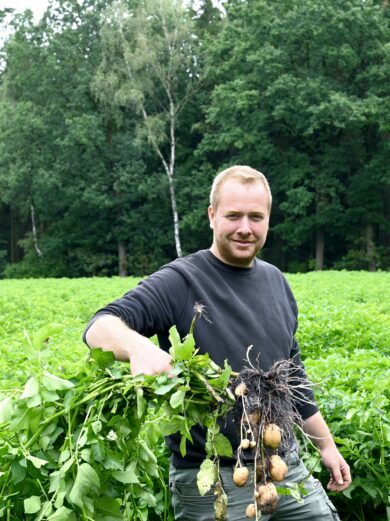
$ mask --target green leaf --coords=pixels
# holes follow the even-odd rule
[[[113,478],[122,483],[127,484],[138,484],[140,483],[138,478],[133,469],[127,469],[129,470],[121,471],[113,471],[112,474]]]
[[[124,468],[124,458],[122,454],[118,453],[118,451],[112,451],[109,449],[107,449],[104,454],[103,467],[108,470],[123,470]],[[96,460],[96,455],[95,458]]]
[[[50,500],[49,501],[45,501],[45,502],[43,505],[39,514],[39,517],[43,519],[44,518],[52,513],[53,509],[53,506]]]
[[[50,482],[49,493],[55,492],[56,490],[60,488],[63,477],[60,471],[55,471],[50,473]]]
[[[176,326],[174,326],[170,328],[169,333],[169,340],[171,344],[171,349],[170,347],[169,352],[174,359],[175,361],[175,351],[177,347],[181,344],[181,340],[178,332]]]
[[[66,486],[66,482],[63,480],[60,485],[57,491],[56,492],[57,495],[54,504],[55,509],[59,509],[64,506],[63,505],[66,497],[66,491],[64,490]]]
[[[27,460],[31,461],[31,462],[35,468],[40,469],[40,468],[48,463],[48,461],[42,459],[29,455],[27,455],[26,458]]]
[[[95,435],[97,435],[101,432],[103,425],[101,421],[99,420],[95,420],[97,421],[92,422],[91,426],[92,430],[93,431]]]
[[[29,359],[36,359],[37,357],[37,353],[33,346],[31,339],[27,330],[23,328],[24,337],[26,338],[27,342],[27,343],[24,347],[24,355]]]
[[[183,427],[185,420],[186,419],[182,416],[175,416],[168,419],[163,419],[165,420],[160,423],[160,429],[163,436],[167,436],[181,431]]]
[[[154,453],[143,439],[139,440],[140,453],[140,457],[143,461],[148,462],[150,462],[154,464],[157,464],[157,459],[155,454]]]
[[[19,399],[26,399],[28,408],[36,407],[41,404],[40,387],[39,383],[35,377],[31,377],[26,383],[22,394]]]
[[[24,503],[24,513],[29,514],[33,514],[39,511],[41,507],[41,500],[39,496],[32,496],[24,500],[23,505]]]
[[[177,384],[178,383],[174,380],[169,383],[165,384],[164,384],[160,386],[155,390],[155,394],[159,395],[163,395],[166,394],[174,388]]]
[[[95,348],[90,350],[90,357],[101,369],[105,369],[111,367],[115,362],[115,357],[112,351],[105,351],[104,352],[102,348]]]
[[[185,361],[189,360],[192,356],[195,350],[195,341],[193,335],[189,334],[185,339],[184,342],[176,346],[175,349],[174,358],[175,362],[181,361]]]
[[[230,366],[226,360],[225,359],[225,363],[224,368],[222,372],[218,377],[214,379],[210,379],[210,385],[219,389],[224,390],[226,389],[229,383],[230,378],[232,371],[231,367]]]
[[[23,460],[17,461],[13,461],[11,465],[11,470],[14,484],[17,484],[24,480],[24,479],[26,475],[26,463],[24,459]]]
[[[152,508],[156,506],[156,498],[149,492],[145,490],[141,490],[140,494],[140,498],[144,501],[149,508]]]
[[[40,408],[28,408],[16,406],[18,407],[15,407],[13,416],[10,422],[9,429],[11,431],[15,431],[15,432],[29,428],[34,431],[39,424],[41,417],[41,412]]]
[[[352,499],[351,494],[355,489],[358,485],[353,481],[350,485],[346,490],[342,491],[343,495],[350,499]]]
[[[186,394],[185,391],[179,390],[172,394],[172,395],[170,399],[170,404],[173,409],[174,409],[180,406],[181,405],[183,405],[184,399]]]
[[[218,455],[218,456],[225,457],[232,457],[233,455],[233,449],[231,444],[228,438],[221,433],[219,433],[215,436],[214,441],[214,443],[215,449]]]
[[[73,511],[63,506],[57,510],[50,515],[47,519],[49,521],[67,521],[70,517],[72,515]]]
[[[121,512],[121,499],[114,499],[108,496],[103,496],[99,497],[95,500],[95,506],[98,514],[107,516],[111,519],[117,519],[124,520]]]
[[[79,465],[75,481],[71,490],[69,494],[69,501],[74,504],[83,509],[84,498],[88,493],[91,489],[100,487],[100,480],[98,475],[96,471],[87,463],[83,463]]]
[[[35,377],[31,377],[26,383],[22,394],[19,399],[24,399],[36,396],[39,392],[39,383]]]
[[[373,498],[376,499],[378,496],[378,490],[373,486],[368,485],[368,484],[365,483],[362,485],[364,490]]]
[[[52,336],[64,330],[65,325],[52,323],[45,326],[39,329],[34,335],[32,341],[33,346],[37,351],[41,350],[45,342]]]
[[[293,497],[297,502],[301,504],[304,502],[303,495],[303,494],[298,483],[288,482],[285,487],[276,487],[277,489],[278,494],[283,495],[289,495]]]
[[[218,477],[217,466],[213,461],[209,459],[205,459],[202,463],[199,471],[197,475],[197,485],[199,493],[202,497],[206,494],[217,481]]]
[[[13,415],[14,407],[12,399],[9,395],[8,397],[4,398],[0,403],[0,424],[9,421]]]
[[[180,452],[183,458],[186,454],[186,445],[187,439],[188,439],[186,434],[182,434],[180,444]]]
[[[384,436],[386,442],[389,443],[390,443],[390,425],[386,424],[382,424]]]
[[[41,383],[50,391],[62,390],[66,390],[74,387],[74,385],[71,381],[60,378],[50,373],[45,370],[41,379]]]
[[[43,402],[46,403],[54,402],[60,399],[60,397],[55,391],[51,391],[47,389],[41,387],[40,394]]]
[[[140,387],[136,387],[137,410],[137,417],[138,419],[142,418],[143,415],[146,409],[147,403],[144,397],[143,396],[143,391]]]

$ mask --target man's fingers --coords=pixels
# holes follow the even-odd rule
[[[152,346],[151,347],[147,346],[134,352],[130,360],[131,373],[135,376],[140,374],[151,375],[156,375],[162,373],[167,373],[171,376],[173,369],[171,364],[172,362],[172,357],[167,353],[159,348]]]
[[[331,470],[331,477],[327,486],[328,489],[332,491],[339,492],[346,489],[350,484],[352,480],[351,479],[350,470],[348,465],[344,460],[341,465]]]

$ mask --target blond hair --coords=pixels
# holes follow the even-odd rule
[[[210,193],[210,205],[215,210],[219,203],[219,196],[222,185],[229,179],[236,179],[245,184],[253,183],[259,181],[262,183],[266,191],[268,200],[268,210],[271,211],[272,201],[272,196],[269,184],[264,174],[248,166],[239,165],[235,165],[218,173],[214,179]]]

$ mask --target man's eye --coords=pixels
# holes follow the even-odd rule
[[[256,222],[259,222],[263,220],[263,216],[252,216],[252,220]]]
[[[232,215],[227,215],[227,219],[232,220],[237,220],[238,216],[234,214],[230,214]]]

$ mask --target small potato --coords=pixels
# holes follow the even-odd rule
[[[250,447],[250,443],[251,443],[249,439],[245,439],[245,438],[241,440],[240,447],[245,450],[249,448]]]
[[[247,483],[249,475],[249,471],[248,468],[244,467],[237,467],[234,471],[233,476],[233,480],[236,485],[240,487],[244,486]]]
[[[245,383],[243,382],[242,382],[238,384],[234,392],[237,397],[241,397],[247,394],[248,393],[248,389]]]
[[[271,482],[261,485],[257,486],[257,495],[256,503],[262,514],[268,514],[273,513],[276,509],[278,502],[278,496],[277,491],[275,485]]]
[[[256,470],[255,468],[256,473],[256,477],[258,481],[261,481],[263,478],[263,465],[261,461],[259,460],[257,460],[256,465]]]
[[[252,503],[248,505],[246,509],[246,517],[249,518],[255,518],[256,516],[256,505],[253,503]]]
[[[252,449],[256,447],[256,441],[252,440],[250,441],[250,445],[249,445]]]
[[[263,434],[263,442],[265,446],[269,448],[276,449],[280,446],[281,440],[281,430],[278,425],[274,424],[268,424],[265,428]]]
[[[248,418],[250,423],[254,425],[258,425],[260,422],[261,417],[261,413],[260,410],[255,410],[248,414]]]
[[[270,459],[269,473],[272,480],[278,482],[283,481],[286,477],[288,472],[288,468],[286,464],[280,456],[276,455],[272,455]]]

